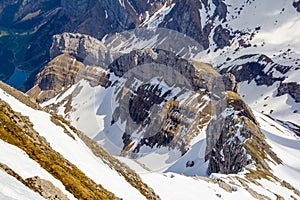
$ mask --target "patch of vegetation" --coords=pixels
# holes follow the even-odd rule
[[[244,118],[245,122],[245,125],[246,129],[251,130],[252,136],[251,134],[251,139],[245,141],[245,145],[252,157],[255,161],[257,167],[261,169],[268,170],[270,170],[270,168],[266,162],[266,160],[267,160],[274,163],[275,164],[281,164],[282,160],[273,152],[271,146],[266,142],[265,137],[254,123],[250,120],[246,118]]]
[[[4,30],[0,28],[1,32],[5,33],[6,34],[1,36],[3,37],[0,37],[0,43],[5,44],[6,49],[8,50],[0,52],[0,57],[3,57],[2,61],[6,63],[10,63],[10,68],[14,67],[14,66],[19,68],[20,69],[24,70],[28,70],[29,66],[25,64],[25,53],[27,50],[29,42],[33,35],[34,31],[33,29],[22,32],[19,32],[15,30],[10,29],[8,30]],[[28,68],[23,68],[25,66]]]
[[[125,178],[125,180],[138,190],[139,190],[141,194],[145,196],[147,199],[156,200],[161,198],[146,184],[145,184],[136,172],[120,161],[111,155],[97,143],[75,128],[66,120],[61,116],[59,115],[54,115],[55,118],[65,124],[69,126],[72,131],[77,134],[80,139],[91,149],[94,155],[98,157],[107,165],[112,169],[116,170],[117,172]]]
[[[264,195],[260,194],[248,186],[247,181],[239,177],[235,177],[241,184],[244,188],[245,190],[249,192],[249,194],[253,196],[256,199],[266,200],[270,200],[270,198]]]
[[[239,114],[248,118],[253,122],[256,124],[258,124],[253,113],[252,112],[251,108],[243,101],[239,94],[236,93],[231,91],[227,91],[226,94],[227,94],[226,99],[227,103],[233,107],[236,111],[240,111],[241,113]]]
[[[206,63],[201,62],[194,60],[192,60],[193,65],[194,65],[197,70],[202,70],[206,72],[207,74],[208,72],[211,73],[212,75],[219,76],[221,75],[210,65]]]
[[[12,145],[16,146],[26,152],[30,158],[37,162],[43,168],[63,183],[67,190],[71,193],[78,199],[119,199],[114,194],[105,189],[100,185],[95,183],[94,181],[90,179],[73,164],[68,161],[61,155],[52,149],[45,139],[40,136],[34,130],[31,125],[27,124],[23,116],[14,112],[7,103],[0,101],[0,139]],[[15,123],[16,121],[20,123]]]

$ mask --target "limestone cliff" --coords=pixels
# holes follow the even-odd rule
[[[90,84],[95,86],[98,85],[105,87],[109,85],[109,82],[107,74],[95,67],[89,67],[85,66],[82,62],[78,61],[73,57],[67,54],[63,54],[56,57],[50,62],[45,67],[45,68],[38,73],[36,77],[35,86],[26,93],[33,98],[38,102],[43,102],[48,100],[52,98],[61,92],[67,90],[71,86],[77,82],[82,79],[89,80]]]

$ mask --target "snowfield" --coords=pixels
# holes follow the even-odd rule
[[[200,196],[206,199],[219,199],[219,194],[223,199],[238,198],[241,196],[246,199],[253,199],[253,197],[245,187],[238,181],[236,177],[243,178],[246,171],[236,175],[226,175],[214,174],[209,177],[219,179],[229,184],[235,190],[232,192],[228,192],[211,182],[201,177],[208,177],[207,170],[208,164],[205,160],[206,134],[204,131],[192,140],[190,150],[183,156],[178,159],[173,163],[168,163],[165,158],[172,156],[172,152],[163,149],[155,150],[152,154],[152,149],[143,148],[145,156],[140,157],[135,160],[122,157],[116,157],[120,160],[136,171],[141,177],[144,182],[154,189],[155,192],[163,199],[180,199],[185,198],[192,199],[196,199]],[[292,184],[297,189],[299,189],[300,181],[296,178],[300,176],[300,160],[297,156],[300,152],[300,139],[294,133],[278,124],[268,117],[258,112],[254,112],[262,131],[265,135],[268,143],[271,145],[272,149],[283,161],[283,165],[275,165],[270,162],[271,171],[280,179]],[[92,88],[86,81],[82,81],[77,84],[84,87],[88,92],[83,95],[74,97],[73,102],[76,108],[68,114],[73,125],[76,126],[90,122],[86,131],[84,126],[80,126],[80,130],[89,132],[89,130],[96,130],[100,123],[111,128],[110,124],[112,103],[105,98],[110,96],[112,91],[98,87]],[[272,199],[276,199],[276,193],[284,197],[296,196],[291,190],[280,186],[280,183],[264,179],[258,181],[260,185],[249,183],[248,186],[260,194],[268,196]],[[107,138],[104,131],[108,127],[102,127],[98,129],[97,134],[90,134],[99,136],[93,138],[100,143],[115,155],[122,149],[110,141],[115,138]],[[94,103],[84,100],[82,103],[83,96],[94,99]],[[192,160],[194,161],[194,167],[186,167],[186,163]],[[93,119],[100,119],[100,122],[96,124],[91,123]],[[175,189],[180,190],[180,194],[172,192]],[[80,118],[81,111],[83,116],[89,117]]]
[[[71,137],[64,133],[64,129],[54,124],[51,120],[50,114],[30,108],[23,104],[13,97],[7,94],[2,90],[0,90],[0,98],[6,102],[8,102],[14,111],[19,112],[25,116],[29,116],[30,120],[33,124],[35,130],[49,142],[51,147],[76,166],[90,178],[118,196],[124,199],[146,199],[138,190],[134,188],[126,181],[124,177],[119,175],[118,173],[107,166],[100,158],[96,157],[88,147],[80,140],[76,134],[69,130],[75,138],[75,141]],[[25,173],[25,177],[32,177],[36,175],[33,169],[38,168],[36,163],[33,164],[23,153],[17,153],[1,151],[1,153],[7,153],[8,161],[9,164],[14,166],[18,163],[20,164],[19,168],[21,173]],[[19,163],[19,159],[21,155],[24,155],[22,160],[26,159],[28,162]],[[31,162],[30,165],[26,163]],[[1,143],[1,146],[5,144]],[[2,154],[5,158],[5,154]]]

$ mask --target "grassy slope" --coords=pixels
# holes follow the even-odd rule
[[[12,145],[16,146],[26,152],[30,158],[34,160],[42,166],[46,170],[65,185],[66,189],[78,199],[117,199],[117,197],[112,193],[108,191],[101,186],[90,179],[74,165],[64,158],[50,147],[48,143],[33,130],[32,126],[26,117],[21,116],[13,111],[8,104],[2,101],[0,104],[0,139]]]

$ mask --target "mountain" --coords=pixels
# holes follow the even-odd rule
[[[1,60],[0,79],[24,91],[29,90],[34,84],[36,75],[42,67],[55,57],[51,49],[52,42],[57,40],[54,35],[69,32],[86,34],[104,42],[109,49],[117,44],[118,49],[140,48],[156,46],[161,40],[167,40],[160,45],[167,50],[175,48],[174,52],[179,53],[183,47],[187,49],[197,47],[186,57],[198,59],[203,62],[209,63],[223,73],[230,72],[237,76],[241,73],[252,73],[251,78],[246,79],[237,77],[242,86],[241,91],[243,99],[257,110],[279,120],[287,127],[299,127],[299,82],[296,77],[299,73],[299,28],[299,1],[278,1],[271,4],[267,1],[258,1],[254,0],[242,2],[208,0],[194,1],[169,1],[153,0],[145,2],[140,0],[104,1],[87,0],[74,2],[65,0],[59,1],[17,1],[7,0],[0,3],[1,12],[0,19],[1,34],[0,42],[6,45],[1,45]],[[127,44],[110,43],[115,38],[114,33],[122,33],[116,37],[127,40]],[[166,43],[177,37],[178,33],[188,36],[181,43],[182,35],[175,43]],[[140,31],[136,34],[136,28],[144,28],[155,31],[151,34]],[[138,37],[140,42],[128,40],[127,35],[132,34]],[[239,66],[257,66],[252,68],[261,72],[249,72],[246,67],[242,67],[238,71]],[[268,83],[250,80],[268,77]],[[256,88],[261,93],[254,96],[251,88]],[[276,109],[279,103],[284,110]]]
[[[281,159],[282,164],[278,164],[269,158],[265,159],[266,164],[271,168],[260,172],[260,166],[255,163],[246,167],[241,173],[228,175],[212,174],[208,177],[179,175],[182,173],[190,173],[199,169],[199,160],[195,160],[193,166],[192,162],[193,154],[199,154],[199,146],[203,143],[203,139],[193,145],[190,151],[183,156],[177,164],[163,172],[154,172],[138,162],[122,157],[114,157],[109,154],[99,145],[77,130],[59,115],[49,114],[25,95],[1,82],[0,96],[1,100],[1,130],[0,139],[1,151],[0,168],[1,182],[0,197],[6,199],[76,199],[80,198],[93,199],[115,199],[119,196],[123,199],[180,199],[184,198],[196,199],[200,196],[206,199],[235,198],[242,196],[247,199],[300,198],[297,176],[299,172],[297,168],[300,162],[298,158],[299,150],[299,139],[291,132],[267,117],[258,113],[253,113],[260,124],[260,129],[265,136],[266,145]],[[285,153],[289,151],[289,156]],[[290,181],[296,188],[289,183]]]
[[[137,0],[104,0],[56,1],[6,0],[0,3],[0,44],[0,79],[21,90],[26,91],[26,95],[4,84],[0,83],[1,125],[0,139],[4,150],[0,160],[1,176],[5,180],[0,191],[1,198],[22,199],[21,191],[27,199],[195,199],[201,197],[208,199],[244,197],[248,199],[299,199],[299,161],[298,157],[300,129],[299,112],[299,45],[299,1],[280,1],[274,2],[251,0],[236,2],[229,0],[196,1],[160,0],[141,1]]]
[[[60,114],[70,121],[73,125],[106,148],[114,155],[134,159],[143,166],[147,167],[148,172],[175,173],[191,176],[200,175],[206,177],[213,173],[230,174],[242,173],[245,169],[251,171],[246,179],[252,181],[265,176],[280,180],[273,172],[274,168],[285,165],[281,157],[276,154],[268,142],[268,132],[260,127],[261,121],[268,126],[280,127],[280,134],[289,134],[297,143],[298,139],[295,134],[263,116],[258,114],[254,115],[252,111],[237,93],[239,89],[234,77],[229,74],[221,75],[209,65],[193,60],[183,58],[169,51],[158,49],[133,50],[128,53],[118,53],[114,51],[108,56],[100,53],[102,49],[106,49],[103,43],[98,42],[100,51],[93,52],[89,49],[77,52],[78,46],[68,46],[64,44],[84,44],[80,42],[73,42],[89,36],[66,34],[62,38],[70,41],[55,43],[65,45],[57,48],[53,45],[53,49],[61,49],[61,54],[54,58],[38,75],[35,85],[27,94],[36,99],[43,107],[51,112]],[[90,62],[91,60],[104,66],[97,69]],[[107,57],[116,59],[107,65],[104,61]],[[83,77],[94,70],[94,76]],[[89,55],[86,60],[82,59],[81,55]],[[131,165],[131,160],[120,158]],[[68,74],[76,78],[69,79]],[[92,47],[97,50],[97,44]],[[259,116],[260,122],[256,121]]]
[[[126,199],[154,199],[158,198],[151,188],[142,182],[139,176],[119,161],[108,154],[105,150],[71,126],[62,118],[56,115],[52,115],[45,112],[36,104],[32,103],[28,97],[21,93],[1,83],[1,127],[1,146],[2,151],[1,162],[2,175],[6,172],[5,178],[9,175],[17,179],[19,185],[24,185],[31,189],[47,199],[117,199],[116,195]],[[15,198],[23,200],[22,196],[16,188],[16,193],[9,193],[1,187],[1,194],[9,195],[9,199],[17,195]]]

